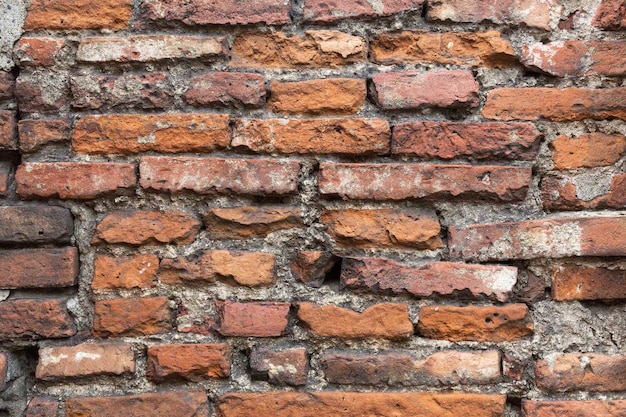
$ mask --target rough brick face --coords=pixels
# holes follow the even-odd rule
[[[76,332],[74,321],[68,313],[65,300],[53,299],[20,299],[0,302],[0,339],[5,341],[12,339],[29,339],[34,340],[72,337]]]
[[[593,24],[598,27],[605,30],[624,30],[626,27],[626,6],[621,0],[603,0],[596,12],[594,19]]]
[[[596,354],[572,353],[570,354],[560,354],[538,361],[535,367],[535,375],[538,388],[554,392],[561,392],[581,390],[590,391],[626,391],[626,357]]]
[[[251,375],[253,378],[265,380],[274,385],[280,385],[301,386],[306,385],[308,367],[307,365],[308,361],[305,349],[289,349],[278,351],[273,351],[263,348],[254,349],[250,354],[250,361]]]
[[[57,417],[57,413],[59,408],[60,402],[54,400],[50,398],[42,397],[34,397],[29,403],[25,413],[25,417]]]
[[[96,337],[107,337],[136,336],[166,333],[172,329],[172,313],[169,307],[169,299],[162,297],[140,298],[116,299],[96,301],[94,311],[93,332]]]
[[[74,248],[65,248],[61,249],[34,249],[0,250],[0,288],[6,289],[19,288],[50,288],[67,287],[75,285],[79,270],[78,250]]]
[[[375,3],[377,4],[355,0],[351,0],[338,2],[329,2],[321,0],[306,0],[304,7],[304,20],[320,22],[332,22],[338,20],[349,18],[371,18],[389,15],[396,13],[411,11],[415,11],[420,12],[424,0],[385,0]]]
[[[246,206],[242,207],[228,207],[211,209],[204,216],[204,220],[205,228],[211,237],[215,239],[231,239],[235,238],[240,239],[254,237],[264,237],[273,232],[285,229],[298,228],[304,227],[300,209],[296,207],[274,206]]]
[[[21,65],[39,67],[49,67],[59,63],[62,63],[68,52],[67,50],[68,44],[63,38],[35,37],[22,37],[16,44],[13,51],[16,59]]]
[[[622,400],[600,401],[534,401],[526,400],[522,402],[523,417],[554,417],[558,416],[563,417],[618,417],[626,414],[626,401]]]
[[[70,122],[67,120],[56,119],[50,120],[39,120],[27,119],[25,120],[20,120],[18,124],[19,138],[19,148],[24,152],[30,152],[35,150],[44,145],[51,143],[70,141]]]
[[[254,107],[262,106],[265,102],[265,98],[266,94],[263,76],[257,74],[241,73],[215,72],[200,75],[192,78],[190,82],[191,86],[184,96],[187,103],[196,107],[224,106],[240,108],[249,106]]]
[[[560,136],[550,143],[555,168],[560,170],[606,166],[611,165],[618,161],[622,155],[626,152],[626,136],[615,134],[610,135],[601,133],[593,133],[572,138],[565,136]]]
[[[626,266],[618,264],[606,267],[602,266],[567,263],[553,265],[551,272],[553,298],[558,301],[575,300],[603,300],[626,299]]]
[[[0,100],[14,99],[14,93],[15,81],[13,75],[7,72],[0,71]]]
[[[28,10],[28,14],[24,27],[25,31],[42,29],[47,30],[88,29],[123,29],[127,27],[132,11],[132,0],[106,0],[94,5],[90,0],[33,0]]]
[[[589,173],[582,173],[569,175],[565,174],[544,176],[541,183],[542,197],[545,209],[554,210],[566,210],[608,208],[626,208],[626,174],[609,175],[609,186],[600,188],[599,176]]]
[[[22,205],[20,206],[10,206],[0,207],[0,242],[5,243],[19,243],[23,244],[34,243],[64,243],[69,242],[74,230],[72,215],[68,209],[59,207],[40,205]]]
[[[30,113],[49,114],[58,117],[58,113],[66,109],[70,104],[69,78],[67,73],[63,71],[50,71],[40,71],[33,73],[26,73],[18,77],[16,81],[16,98],[21,112],[26,113]]]
[[[150,379],[156,382],[167,380],[183,379],[191,381],[199,381],[217,378],[225,378],[230,375],[231,355],[231,347],[223,344],[175,344],[173,345],[160,345],[150,347],[147,352],[148,358],[148,364],[147,373]]]
[[[216,301],[216,306],[220,316],[220,325],[218,331],[222,336],[231,337],[235,336],[244,337],[276,337],[280,336],[286,332],[290,307],[290,303],[278,302],[247,302],[243,303],[227,301]]]
[[[95,290],[147,288],[156,286],[157,274],[159,263],[158,257],[154,255],[149,255],[140,254],[130,257],[114,257],[103,255],[96,256],[95,263],[94,277],[91,286]]]
[[[17,124],[16,119],[16,115],[14,111],[6,110],[0,110],[0,149],[17,149],[17,141],[16,130]]]

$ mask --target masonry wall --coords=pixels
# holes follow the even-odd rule
[[[314,416],[623,417],[626,412],[626,4],[620,0],[254,0],[35,0],[17,1],[3,5],[5,30],[0,81],[0,416],[42,417],[131,416],[301,417]]]

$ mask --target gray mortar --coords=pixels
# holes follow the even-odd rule
[[[24,0],[0,0],[0,70],[5,71],[10,71],[14,66],[12,55],[13,44],[18,40],[22,33],[22,28],[26,15],[26,4]]]

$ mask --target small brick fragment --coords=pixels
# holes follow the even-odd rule
[[[300,281],[312,287],[319,288],[323,283],[327,274],[335,265],[339,259],[330,252],[314,251],[301,251],[294,257],[290,263],[290,268],[293,275]]]
[[[600,400],[578,401],[573,400],[565,401],[539,401],[523,400],[522,405],[523,417],[620,417],[626,415],[626,400],[608,400],[604,401]]]
[[[273,232],[287,229],[304,228],[303,221],[300,208],[293,206],[245,206],[241,207],[211,208],[204,216],[204,225],[212,239],[244,239],[252,237],[264,237]]]
[[[607,266],[598,266],[590,264],[566,263],[560,263],[553,266],[551,270],[552,288],[552,293],[553,299],[557,301],[580,300],[609,300],[626,299],[626,265],[619,264],[611,264]]]
[[[626,152],[626,136],[615,134],[607,134],[595,132],[589,134],[581,135],[575,138],[569,138],[566,136],[560,136],[550,143],[550,147],[552,152],[555,168],[561,170],[570,169],[587,168],[612,165],[620,159]]]
[[[18,125],[19,137],[19,147],[22,152],[31,152],[46,144],[52,143],[70,141],[70,124],[68,120],[57,119],[47,120],[24,119],[19,121]]]
[[[0,101],[6,100],[10,100],[14,98],[14,93],[15,81],[13,76],[10,72],[0,71]]]
[[[75,286],[79,270],[79,257],[77,248],[70,247],[59,249],[34,249],[0,250],[0,288],[5,289],[34,288],[55,288]]]
[[[191,79],[189,88],[184,95],[185,101],[189,104],[196,107],[213,106],[222,106],[239,108],[246,107],[258,107],[264,105],[266,94],[263,75],[244,73],[213,72],[200,75]]]
[[[345,78],[332,78],[326,79],[302,81],[298,82],[286,82],[272,81],[270,85],[271,97],[268,104],[271,111],[278,113],[293,114],[309,114],[314,115],[329,114],[348,115],[357,113],[364,104],[367,92],[365,80]]]
[[[274,351],[263,348],[256,348],[251,351],[250,356],[250,366],[252,378],[266,380],[270,383],[276,385],[302,386],[306,384],[308,369],[308,363],[306,349],[287,349],[278,351]]]
[[[246,302],[216,301],[216,305],[220,318],[220,323],[218,331],[222,336],[229,337],[277,337],[283,335],[287,330],[290,303],[280,302]]]
[[[159,265],[159,260],[156,255],[138,254],[139,255],[124,257],[113,257],[105,255],[97,255],[95,261],[94,277],[91,286],[93,290],[128,289],[137,289],[150,288],[156,286],[157,282],[157,273]]]
[[[5,196],[9,188],[10,176],[13,170],[13,165],[9,162],[4,161],[0,163],[0,196]]]
[[[593,21],[593,25],[601,29],[615,31],[626,29],[626,6],[622,0],[603,0],[597,10]]]
[[[134,336],[140,336],[165,333],[172,329],[173,312],[169,309],[169,299],[162,297],[155,297],[151,298],[124,298],[96,301],[94,310],[93,329],[94,336],[105,338],[111,337]]]
[[[67,71],[61,71],[49,69],[29,73],[25,72],[19,75],[16,81],[16,97],[21,114],[27,113],[48,114],[54,117],[58,117],[60,111],[68,109],[70,101],[69,78]]]
[[[424,0],[384,0],[373,3],[356,0],[344,0],[340,2],[330,2],[322,0],[306,0],[304,6],[304,17],[305,21],[323,22],[333,22],[344,19],[351,18],[373,18],[391,15],[393,14],[412,11],[417,12],[421,11]]]
[[[15,45],[13,50],[14,58],[21,66],[44,67],[50,67],[62,62],[69,54],[67,42],[62,38],[38,37],[22,37]]]
[[[180,379],[197,382],[209,379],[226,378],[230,375],[231,357],[232,348],[225,344],[172,344],[153,346],[149,347],[147,352],[148,358],[147,375],[150,380],[157,382]]]
[[[321,306],[306,302],[298,304],[298,319],[315,334],[325,337],[334,337],[350,339],[378,338],[396,340],[408,339],[413,333],[413,325],[409,320],[407,304],[382,303],[371,306],[360,313],[353,310],[330,305]]]
[[[609,208],[620,209],[626,207],[626,174],[605,175],[588,172],[583,172],[579,174],[570,174],[546,175],[541,182],[542,199],[545,207],[550,210],[568,210]]]
[[[68,243],[74,231],[73,220],[70,210],[65,208],[52,206],[29,204],[30,205],[12,206],[6,206],[0,207],[0,243],[18,243],[22,244],[29,243],[35,244],[46,243]]]
[[[95,4],[88,0],[31,0],[24,26],[24,31],[41,30],[75,30],[98,29],[127,29],[133,6],[132,0],[105,0]]]
[[[72,337],[76,332],[74,321],[68,313],[65,300],[55,299],[19,299],[0,302],[0,340],[12,340],[17,339],[34,340]]]
[[[57,417],[57,413],[60,405],[59,401],[50,398],[44,397],[34,397],[28,404],[28,406],[25,412],[25,417]]]
[[[552,392],[587,391],[603,392],[608,391],[626,391],[626,356],[615,356],[592,353],[570,353],[568,354],[556,354],[550,355],[545,359],[537,361],[535,368],[536,385],[540,388]]]
[[[16,114],[13,110],[0,110],[0,150],[13,150],[17,149],[17,134],[16,130],[17,125]]]

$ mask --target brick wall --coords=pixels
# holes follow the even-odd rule
[[[0,416],[59,417],[113,416],[318,417],[328,416],[623,417],[626,413],[626,6],[622,0],[221,0],[30,0],[21,38],[13,45],[13,67],[0,76]]]

